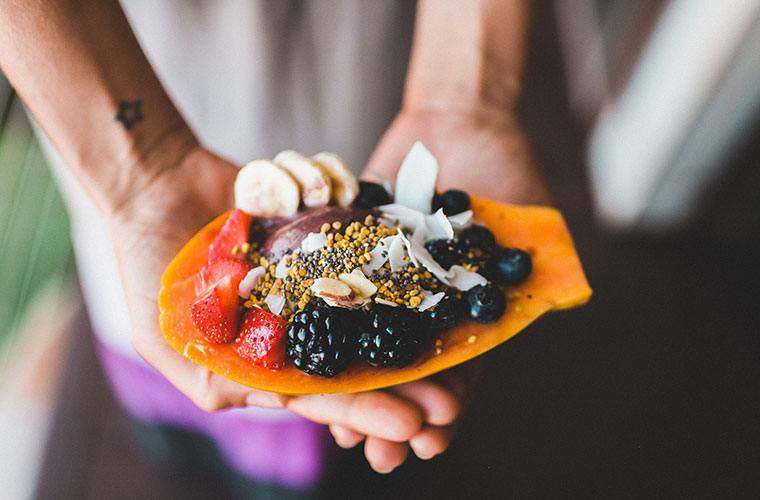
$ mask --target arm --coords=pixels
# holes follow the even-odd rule
[[[0,66],[31,112],[53,142],[67,164],[102,209],[110,211],[125,203],[165,167],[174,164],[196,144],[195,138],[166,94],[141,50],[116,0],[105,0],[94,2],[0,0]],[[120,104],[124,107],[139,102],[142,119],[137,122],[116,120]],[[126,113],[138,111],[132,106]]]
[[[340,444],[351,445],[355,435],[378,437],[381,443],[405,442],[421,431],[424,422],[443,426],[453,421],[459,409],[456,393],[430,381],[421,381],[389,390],[329,396],[287,397],[253,390],[216,375],[182,357],[166,343],[158,327],[156,300],[163,269],[186,241],[205,223],[231,206],[231,190],[237,168],[201,148],[167,96],[142,53],[116,0],[78,2],[71,0],[0,0],[0,66],[63,156],[66,163],[105,214],[118,261],[130,314],[132,342],[139,353],[200,407],[208,411],[247,405],[286,408],[318,422],[332,425]],[[117,121],[120,102],[141,100],[143,119]]]
[[[422,0],[418,4],[417,21],[402,110],[379,144],[367,168],[367,176],[383,179],[393,178],[403,156],[415,140],[420,139],[436,154],[441,164],[440,189],[453,188],[468,189],[477,194],[500,200],[520,202],[544,202],[548,196],[533,161],[528,143],[520,128],[516,112],[521,90],[529,20],[529,2],[524,0]],[[497,183],[491,182],[495,178],[502,179]],[[478,168],[474,176],[472,167]]]
[[[521,0],[420,0],[418,10],[414,43],[405,89],[405,107],[434,109],[466,113],[501,113],[515,110],[521,89],[529,16],[528,2]]]
[[[406,83],[403,107],[379,143],[367,167],[365,176],[381,180],[393,180],[404,156],[414,142],[420,139],[437,156],[440,166],[438,190],[454,188],[498,200],[521,203],[545,203],[548,195],[534,164],[527,139],[520,129],[516,114],[522,80],[529,15],[528,0],[420,0],[411,60]],[[371,436],[366,437],[365,454],[375,468],[390,469],[402,464],[409,446],[421,458],[429,458],[444,451],[453,437],[456,424],[438,425],[428,423],[406,443],[390,442]],[[455,387],[460,408],[465,405],[475,389],[481,361],[475,360],[442,374],[448,387]],[[363,436],[353,435],[355,441]]]

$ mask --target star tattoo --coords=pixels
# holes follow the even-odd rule
[[[141,107],[142,102],[140,98],[133,101],[124,100],[119,103],[118,111],[115,117],[116,120],[122,123],[127,130],[131,129],[136,123],[140,122],[143,118]]]

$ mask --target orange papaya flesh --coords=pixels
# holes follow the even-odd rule
[[[252,388],[290,395],[305,394],[347,393],[372,390],[416,380],[465,362],[503,343],[548,311],[572,308],[586,303],[592,294],[568,230],[560,212],[552,208],[536,206],[515,206],[473,197],[472,202],[475,218],[491,229],[502,246],[521,248],[532,255],[533,271],[525,282],[507,290],[508,306],[504,315],[495,323],[483,325],[469,321],[443,334],[439,355],[432,344],[412,365],[402,368],[376,368],[357,362],[335,377],[329,378],[305,374],[290,364],[277,371],[253,365],[235,353],[234,344],[219,345],[206,342],[191,320],[191,305],[195,298],[195,277],[206,262],[210,245],[229,214],[224,214],[210,223],[188,242],[165,270],[159,295],[160,327],[167,341],[175,350],[194,362],[220,375]]]

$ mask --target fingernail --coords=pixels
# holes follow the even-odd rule
[[[392,472],[395,468],[396,467],[392,467],[388,469],[384,469],[375,467],[373,467],[374,471],[380,474],[388,474]]]
[[[422,460],[427,460],[431,459],[437,455],[437,453],[433,453],[416,450],[413,446],[412,449],[417,457]]]
[[[336,437],[335,441],[338,446],[344,449],[348,449],[353,448],[353,445],[352,444],[342,440],[340,440],[337,438]]]

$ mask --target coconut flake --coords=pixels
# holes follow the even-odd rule
[[[424,226],[425,230],[424,237],[425,241],[436,239],[451,239],[455,235],[451,223],[444,213],[442,208],[434,213],[435,214],[424,216]]]
[[[271,293],[266,296],[264,301],[267,306],[272,313],[279,315],[284,307],[286,300],[284,296],[276,294]]]
[[[445,292],[439,292],[434,294],[431,292],[426,290],[422,290],[421,293],[424,297],[422,301],[418,307],[418,311],[422,312],[437,305],[445,296]]]
[[[408,255],[410,259],[415,266],[419,266],[419,262],[415,254],[413,242],[399,229],[398,232],[398,236],[403,242],[406,249]],[[417,232],[415,232],[412,238],[413,240]]]
[[[476,286],[488,284],[488,280],[476,272],[468,271],[463,267],[459,265],[453,265],[449,271],[450,275],[448,284],[451,286],[463,291],[467,291]]]
[[[371,258],[370,261],[363,265],[362,269],[365,275],[371,275],[383,266],[388,259],[387,255],[387,251],[382,241],[380,241],[370,253]]]
[[[472,218],[473,214],[473,210],[469,210],[447,217],[451,225],[458,228],[462,228],[468,225]]]
[[[421,142],[416,141],[403,161],[396,178],[394,201],[397,203],[426,214],[430,213],[439,168],[437,160],[432,154]]]
[[[399,235],[394,236],[388,249],[388,258],[391,267],[391,271],[395,272],[399,271],[405,267],[406,263],[403,258],[404,256],[404,248],[405,244],[401,237],[399,231]]]
[[[430,253],[425,249],[424,245],[415,234],[410,243],[411,253],[418,262],[441,281],[448,284],[447,278],[449,277],[449,273],[435,261]]]
[[[392,235],[381,239],[375,247],[370,253],[371,257],[370,261],[362,267],[363,272],[368,276],[373,275],[371,274],[382,267],[388,259],[388,251],[391,244],[396,235]]]
[[[301,243],[301,248],[303,252],[308,253],[319,250],[324,247],[327,243],[327,235],[324,233],[318,233],[310,232],[304,239]]]
[[[414,230],[424,226],[425,222],[425,214],[419,211],[397,203],[393,203],[378,207],[386,216],[407,228]]]
[[[291,257],[287,256],[283,256],[276,266],[274,276],[276,278],[283,279],[287,277],[291,262]]]
[[[265,268],[261,266],[257,266],[249,271],[240,283],[238,288],[239,296],[244,299],[248,299],[250,296],[253,289],[257,286],[260,279],[264,276],[266,272]]]

